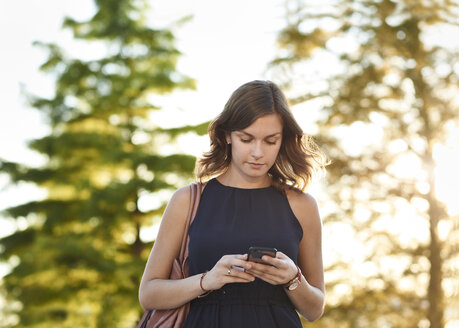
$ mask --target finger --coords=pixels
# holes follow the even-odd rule
[[[247,260],[247,254],[231,254],[229,255],[225,255],[224,257],[229,259],[233,259],[235,258],[241,260]]]
[[[262,256],[262,260],[267,263],[276,267],[282,267],[288,263],[290,261],[292,261],[289,257],[282,253],[278,254],[276,254],[276,257],[271,257],[266,255]]]
[[[256,276],[258,278],[264,278],[272,280],[278,282],[284,281],[285,279],[283,271],[278,268],[268,265],[261,264],[255,263],[252,269],[246,271]]]
[[[264,277],[262,278],[276,279],[276,278],[278,275],[279,274],[277,269],[271,268],[269,268],[265,265],[261,265],[264,267],[258,268],[254,268],[250,270],[247,271],[248,273],[253,275],[259,278]]]
[[[238,254],[237,253],[236,258],[243,260],[247,260],[247,258],[248,254]]]
[[[230,280],[237,279],[241,279],[245,281],[254,281],[256,277],[251,274],[245,274],[243,275],[234,276],[232,275],[227,277],[230,277]]]
[[[226,255],[221,258],[219,262],[224,265],[228,266],[229,267],[232,265],[237,265],[243,267],[245,266],[241,265],[247,263],[247,254],[232,254],[230,255]]]
[[[226,271],[226,276],[241,278],[252,281],[254,280],[254,276],[251,274],[245,271],[239,270],[241,269],[231,268],[233,269],[228,269],[227,273]]]
[[[246,261],[249,263],[253,265],[261,265],[278,267],[280,262],[281,264],[282,262],[282,260],[265,255],[261,257],[261,261],[265,263],[263,263],[252,261]]]
[[[259,278],[264,277],[262,278],[267,278],[275,280],[278,278],[278,275],[264,271],[255,270],[251,269],[253,270],[249,270],[248,273],[254,276]]]
[[[284,259],[289,257],[280,251],[277,251],[276,254],[276,258],[280,259]]]
[[[248,276],[225,276],[225,278],[223,280],[224,284],[232,283],[235,282],[239,281],[248,282],[253,282],[255,279],[255,277],[251,275],[246,275]]]
[[[282,261],[277,267],[270,267],[266,269],[261,268],[256,268],[259,272],[256,273],[259,274],[263,274],[272,278],[280,283],[289,281],[295,277],[297,272],[296,266],[292,267],[286,262]],[[293,265],[295,265],[294,262]]]
[[[269,256],[264,255],[261,259],[266,263],[270,265],[276,266],[276,267],[278,266],[280,262],[279,259],[274,258]]]
[[[249,262],[244,260],[238,259],[234,259],[231,261],[231,265],[234,266],[236,266],[243,269],[247,270],[252,268],[252,264]]]
[[[252,269],[251,267],[251,269],[262,272],[266,272],[273,273],[279,269],[277,267],[270,264],[265,264],[253,262],[251,262]]]
[[[252,281],[256,278],[252,277],[251,279],[246,279],[239,277],[229,277],[231,278],[226,281],[225,280],[225,284],[239,282],[245,283],[254,282]]]
[[[259,274],[253,273],[255,277],[273,285],[277,285],[279,284],[279,280],[272,276],[265,274]]]

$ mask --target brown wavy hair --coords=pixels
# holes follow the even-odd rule
[[[196,169],[196,177],[202,182],[225,172],[231,162],[231,145],[227,144],[226,136],[231,132],[245,129],[260,117],[271,114],[277,114],[281,117],[283,125],[282,143],[276,161],[268,172],[272,180],[272,185],[281,192],[288,186],[299,191],[304,191],[310,183],[315,172],[323,169],[327,163],[325,156],[310,136],[305,135],[293,116],[286,98],[278,86],[270,81],[255,80],[247,83],[235,90],[225,105],[224,110],[210,124],[208,130],[211,143],[210,151],[204,153],[202,158],[198,159]]]

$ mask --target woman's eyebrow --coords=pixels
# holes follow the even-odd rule
[[[271,134],[265,137],[266,138],[268,138],[276,136],[282,134],[281,132],[278,132]],[[236,131],[242,133],[252,138],[254,138],[254,136],[247,132],[243,131]]]

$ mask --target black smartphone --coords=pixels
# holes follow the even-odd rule
[[[251,261],[264,264],[269,265],[269,264],[265,262],[260,258],[264,255],[265,255],[273,257],[276,257],[277,248],[261,247],[250,247],[248,253],[248,261]]]

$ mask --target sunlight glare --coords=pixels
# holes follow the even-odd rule
[[[140,239],[144,242],[151,242],[156,239],[160,227],[160,223],[158,223],[148,227],[142,227],[140,231]]]
[[[459,186],[459,141],[459,129],[451,137],[446,145],[438,144],[434,146],[434,153],[433,151],[434,158],[437,164],[435,172],[437,180],[436,186],[436,195],[439,200],[446,204],[447,208],[448,214],[452,216],[459,214],[459,203],[457,200],[457,194]],[[453,139],[457,141],[453,143]]]
[[[452,320],[454,321],[450,321],[446,324],[445,328],[459,328],[459,320]]]

